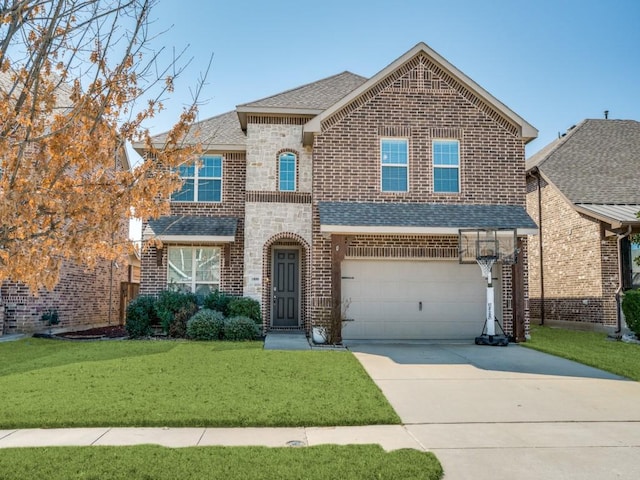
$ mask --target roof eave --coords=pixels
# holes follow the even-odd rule
[[[244,106],[240,105],[235,108],[239,119],[242,131],[246,131],[247,127],[247,118],[248,114],[270,115],[279,116],[315,116],[323,112],[323,109],[306,108],[284,107],[249,106]]]

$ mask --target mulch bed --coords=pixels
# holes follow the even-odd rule
[[[67,332],[56,334],[55,337],[68,339],[79,340],[115,339],[128,337],[126,329],[122,326],[105,326],[107,327],[102,327],[72,332]]]

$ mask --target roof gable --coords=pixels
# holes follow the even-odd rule
[[[453,89],[486,114],[508,129],[520,136],[527,142],[537,137],[537,130],[424,43],[420,43],[386,67],[377,74],[308,122],[304,128],[304,144],[311,144],[316,133],[345,117],[351,111],[361,106],[383,89],[390,87],[404,89],[418,88],[427,89]],[[409,73],[416,68],[421,74]]]
[[[589,119],[582,122],[564,137],[551,143],[527,160],[527,171],[537,167],[546,180],[552,183],[572,204],[640,204],[640,122],[632,120],[599,120]]]

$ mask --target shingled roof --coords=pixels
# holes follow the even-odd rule
[[[187,144],[201,143],[204,150],[211,149],[240,150],[244,150],[246,143],[246,135],[242,130],[235,111],[231,111],[195,123],[190,130],[185,140]],[[153,143],[160,146],[164,144],[166,140],[168,132],[164,132],[151,138]]]
[[[566,136],[556,140],[528,159],[526,163],[527,172],[537,167],[546,180],[555,185],[568,200],[575,204],[640,204],[640,122],[632,120],[601,120],[587,119],[568,132]]]
[[[236,233],[237,225],[237,219],[232,217],[215,217],[193,216],[184,215],[186,216],[164,216],[157,219],[150,220],[144,232],[144,237],[148,238],[153,237],[157,238],[163,241],[186,241],[193,240],[218,242],[233,241]]]
[[[324,110],[332,105],[365,82],[366,78],[347,71],[339,74],[297,87],[275,95],[237,106],[254,108],[266,107],[294,109],[307,109]]]
[[[395,229],[396,233],[408,233],[409,229],[418,232],[423,229],[441,233],[457,233],[457,229],[472,228],[537,230],[537,226],[527,213],[524,207],[515,205],[434,204],[403,203],[345,202],[319,202],[320,225],[323,231],[352,231],[384,229],[386,233],[389,228]]]

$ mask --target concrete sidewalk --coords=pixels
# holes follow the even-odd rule
[[[53,429],[0,430],[0,448],[59,446],[127,446],[145,444],[156,444],[168,447],[218,446],[261,446],[276,447],[309,446],[324,444],[379,444],[387,451],[405,448],[424,449],[408,429],[401,425],[375,425],[373,426],[338,427],[259,428],[89,428]]]

